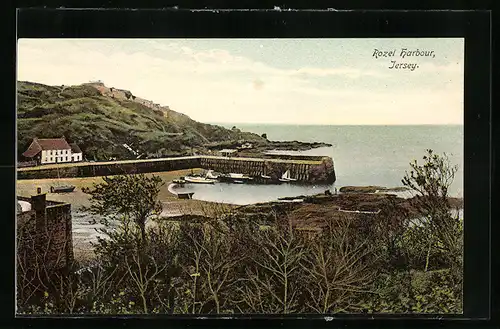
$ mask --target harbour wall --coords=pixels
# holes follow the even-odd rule
[[[309,160],[261,158],[225,157],[213,156],[194,156],[190,157],[138,160],[116,161],[93,163],[84,163],[49,165],[32,168],[17,168],[17,179],[71,178],[76,177],[87,177],[171,171],[195,168],[200,168],[225,173],[239,173],[259,177],[263,175],[270,176],[274,179],[279,179],[289,169],[290,177],[302,183],[333,183],[336,179],[333,161],[331,157],[318,157]]]
[[[183,157],[181,158],[171,158],[148,160],[115,161],[94,163],[80,163],[42,166],[34,168],[20,168],[17,172],[17,179],[34,179],[57,178],[64,178],[87,177],[143,173],[170,171],[195,168],[199,168],[200,164],[199,157]]]
[[[226,158],[205,156],[200,158],[201,168],[208,169],[224,173],[238,173],[258,177],[262,175],[270,176],[274,180],[281,178],[284,173],[289,170],[291,178],[295,179],[299,182],[308,183],[333,183],[336,179],[332,158],[325,157],[314,160],[298,160],[259,158],[244,158],[238,157],[230,158]]]

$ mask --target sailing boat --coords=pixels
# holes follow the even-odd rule
[[[266,179],[271,179],[271,176],[267,175],[266,174],[266,169],[264,166],[264,172],[265,173],[261,174],[261,178]]]
[[[76,187],[73,185],[68,184],[68,185],[51,186],[50,189],[51,193],[66,193],[73,192]],[[60,179],[59,170],[57,167],[56,170],[57,168],[58,180]]]
[[[290,175],[290,170],[287,170],[282,176],[280,179],[280,181],[285,182],[295,181],[298,179],[291,178]]]
[[[218,179],[219,177],[219,175],[215,174],[213,170],[208,170],[206,174],[206,178],[211,179]]]

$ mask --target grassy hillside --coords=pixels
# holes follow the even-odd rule
[[[249,140],[259,143],[268,143],[265,139],[255,134],[242,132],[238,130],[229,130],[222,127],[196,122],[185,115],[166,108],[160,110],[154,109],[135,101],[135,97],[125,98],[114,98],[103,94],[94,86],[87,84],[69,87],[59,86],[50,86],[28,82],[18,82],[18,156],[28,147],[34,137],[49,138],[65,136],[68,141],[77,143],[82,149],[88,159],[106,160],[113,156],[121,160],[136,157],[121,144],[126,143],[147,157],[188,154],[192,151],[205,151],[207,146],[217,144],[232,144],[239,140]]]

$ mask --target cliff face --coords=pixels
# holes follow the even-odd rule
[[[52,138],[65,136],[67,140],[77,143],[81,148],[87,159],[106,160],[110,158],[127,159],[137,157],[122,144],[127,144],[143,158],[190,154],[199,150],[205,150],[208,143],[222,143],[240,140],[248,140],[257,143],[267,143],[267,140],[255,134],[226,129],[222,127],[197,122],[185,115],[172,110],[167,106],[162,106],[151,101],[135,96],[131,91],[108,87],[101,83],[91,83],[74,86],[51,86],[28,82],[18,82],[17,88],[18,102],[17,114],[18,122],[18,156],[28,147],[34,137],[43,138]]]

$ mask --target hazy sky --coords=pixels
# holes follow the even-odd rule
[[[18,80],[37,82],[52,85],[73,85],[101,79],[107,86],[130,90],[134,95],[154,101],[203,122],[232,122],[310,124],[463,124],[463,63],[464,39],[20,39],[18,43]],[[434,51],[431,57],[400,57],[402,49]],[[392,61],[419,65],[414,69],[388,69],[393,65]],[[393,57],[374,58],[374,49],[396,52]]]

